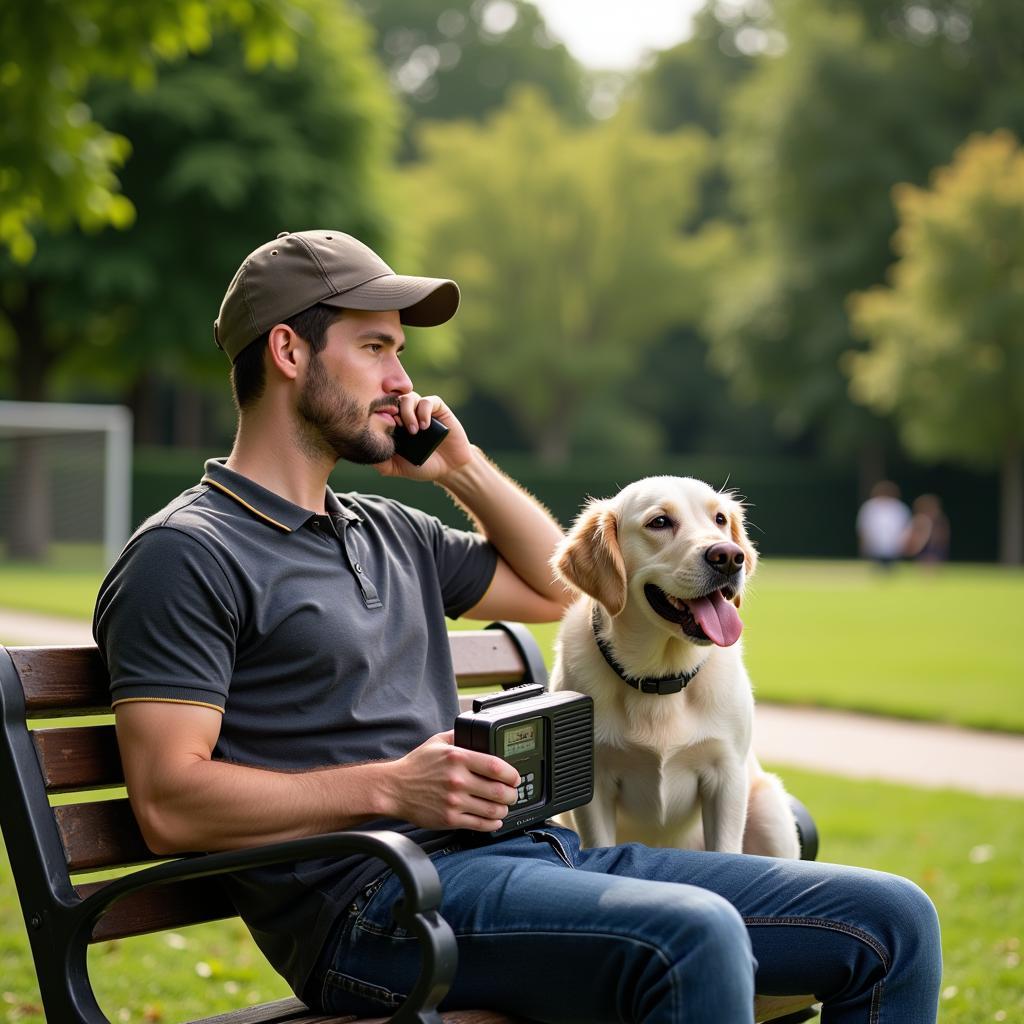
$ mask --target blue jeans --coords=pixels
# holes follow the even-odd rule
[[[757,857],[650,848],[636,844],[580,851],[576,833],[552,825],[493,844],[432,854],[445,890],[441,911],[457,936],[460,965],[442,1009],[491,1008],[542,1021],[742,1024],[753,1020],[753,995],[815,994],[823,1003],[822,1024],[935,1024],[941,973],[939,926],[933,904],[917,886],[902,878],[863,869]],[[381,1016],[393,1011],[413,985],[420,965],[415,940],[395,924],[390,911],[401,885],[389,872],[353,904],[316,972],[306,997],[331,1013]]]

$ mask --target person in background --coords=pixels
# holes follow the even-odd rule
[[[883,480],[875,484],[868,500],[864,502],[858,513],[856,525],[861,555],[884,568],[890,568],[903,557],[906,549],[911,513],[907,505],[901,500],[899,487],[891,481]]]
[[[907,533],[905,555],[919,562],[933,564],[943,562],[948,558],[950,535],[949,521],[944,512],[941,501],[936,494],[922,494],[913,502],[912,515]]]

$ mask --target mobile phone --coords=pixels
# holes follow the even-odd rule
[[[427,428],[422,428],[415,434],[410,434],[403,425],[396,426],[393,435],[396,453],[414,465],[421,467],[449,433],[448,428],[433,418]]]

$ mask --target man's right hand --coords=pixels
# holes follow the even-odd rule
[[[431,829],[465,829],[492,833],[500,828],[510,806],[516,802],[520,775],[509,763],[495,756],[455,746],[453,730],[434,736],[398,760],[387,764],[382,783],[392,807],[388,815]]]

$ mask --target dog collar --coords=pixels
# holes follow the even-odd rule
[[[597,645],[606,662],[617,674],[628,685],[644,693],[660,695],[670,695],[682,691],[703,666],[704,661],[692,670],[676,676],[633,678],[626,674],[615,658],[608,643],[600,634],[601,619],[598,606],[594,604],[592,622],[593,633]]]

